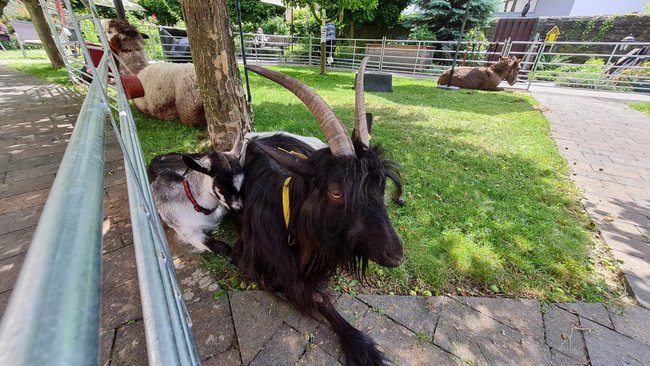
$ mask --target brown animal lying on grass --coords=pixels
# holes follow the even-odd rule
[[[451,85],[466,89],[471,89],[497,91],[500,90],[498,86],[504,79],[511,85],[516,84],[516,78],[520,68],[520,60],[513,56],[510,58],[502,56],[498,62],[488,67],[460,67],[455,69],[454,74],[451,81]],[[438,79],[438,85],[448,85],[451,69],[447,69]]]

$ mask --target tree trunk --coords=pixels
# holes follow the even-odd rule
[[[226,0],[181,0],[181,5],[184,11],[189,41],[200,90],[204,103],[209,135],[214,149],[220,151],[229,151],[238,139],[251,130],[251,116],[248,105],[244,96],[244,92],[235,54],[234,40]]]
[[[2,17],[4,13],[4,9],[8,4],[9,0],[0,0],[0,17]]]
[[[34,26],[53,68],[58,69],[64,67],[64,62],[57,48],[44,14],[38,0],[23,0],[24,3],[29,13]]]

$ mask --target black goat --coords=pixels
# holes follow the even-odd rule
[[[175,230],[181,241],[191,244],[200,251],[210,250],[230,259],[232,250],[230,246],[209,236],[209,232],[216,228],[227,213],[237,211],[243,207],[239,191],[243,181],[241,163],[232,153],[213,152],[208,153],[184,155],[172,153],[155,157],[149,166],[148,173],[157,210],[163,222]]]
[[[255,279],[270,291],[279,291],[304,314],[316,317],[320,314],[329,322],[340,339],[347,365],[383,365],[386,360],[370,338],[347,322],[335,309],[326,287],[327,279],[339,266],[362,277],[370,260],[387,267],[398,267],[403,259],[403,244],[392,226],[384,201],[386,179],[394,180],[397,190],[392,199],[397,200],[401,192],[401,184],[393,162],[383,159],[381,150],[370,146],[363,97],[363,73],[368,59],[364,59],[357,75],[356,88],[356,116],[352,142],[341,122],[324,100],[308,87],[289,76],[256,66],[246,66],[251,70],[286,87],[304,102],[319,122],[330,147],[316,150],[296,138],[281,135],[251,139],[246,151],[242,194],[244,206],[237,216],[239,236],[234,252],[240,270]]]

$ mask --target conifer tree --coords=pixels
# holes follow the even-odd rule
[[[425,27],[435,34],[437,39],[445,41],[458,39],[459,34],[465,12],[465,4],[470,1],[469,10],[471,12],[465,29],[481,28],[485,27],[501,2],[500,0],[416,0],[415,3],[420,10],[412,19],[412,23],[416,25]]]

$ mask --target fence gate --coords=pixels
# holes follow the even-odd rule
[[[497,24],[492,42],[497,45],[500,44],[508,39],[513,42],[526,42],[530,41],[534,29],[539,18],[524,18],[516,18],[500,19]],[[509,51],[511,52],[520,53],[526,52],[527,45],[522,43],[514,43]],[[497,48],[488,53],[488,61],[493,61],[497,59],[503,50],[498,49],[498,46]]]

